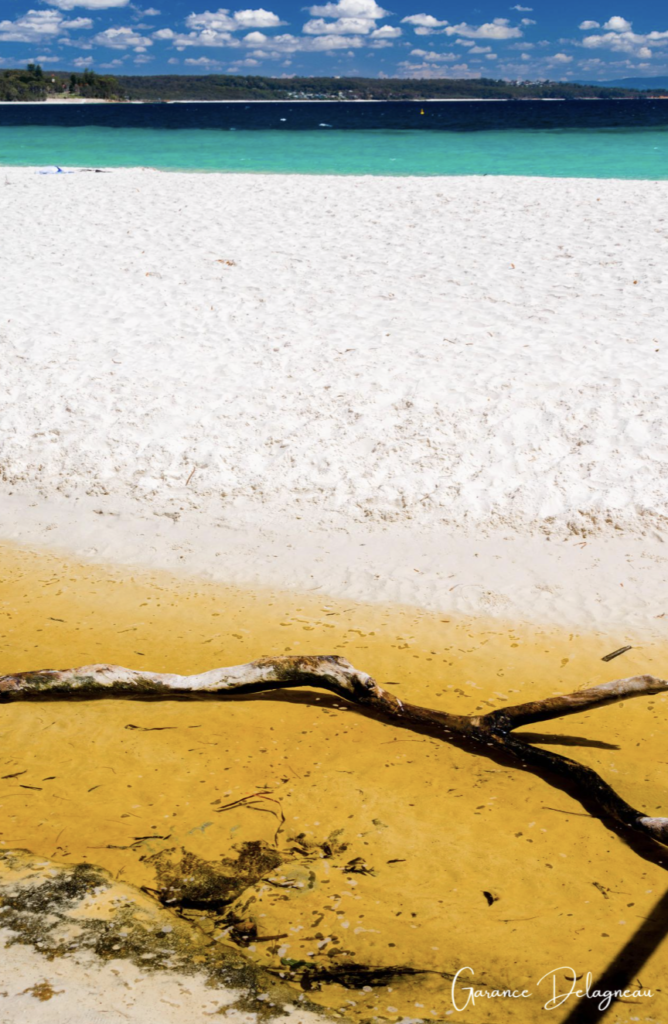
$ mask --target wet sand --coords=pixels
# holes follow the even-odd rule
[[[82,863],[101,867],[117,884],[147,888],[181,927],[183,914],[196,942],[204,942],[207,971],[214,960],[239,957],[257,969],[256,1012],[268,1001],[291,999],[300,1021],[311,1010],[334,1011],[350,1020],[466,1020],[467,1024],[536,1021],[552,991],[541,976],[566,964],[596,979],[643,925],[665,890],[665,868],[641,856],[567,794],[544,779],[375,718],[317,691],[294,691],[204,704],[124,702],[17,704],[0,708],[0,851],[19,848],[64,867]],[[0,549],[0,673],[101,661],[186,674],[277,653],[339,653],[410,701],[467,714],[572,690],[638,672],[665,674],[666,644],[644,640],[610,664],[600,657],[634,638],[617,635],[587,634],[430,614],[410,607],[381,608],[271,590],[255,591],[76,563],[10,546]],[[544,724],[540,743],[593,767],[634,805],[659,814],[668,806],[664,729],[667,698],[643,699]],[[460,1015],[452,1001],[452,975],[470,965],[481,988],[529,989],[528,999],[479,1000]],[[668,948],[655,931],[634,945],[648,961],[633,974],[656,993],[668,969]],[[661,992],[652,998],[616,1004],[610,1020],[660,1021],[668,1012]],[[49,1001],[53,1021],[69,996],[65,980]],[[9,980],[9,999],[38,1003]],[[185,1002],[184,1019],[203,1019],[205,1011]],[[156,972],[150,982],[158,994],[169,976]],[[573,998],[551,1016],[565,1021]]]

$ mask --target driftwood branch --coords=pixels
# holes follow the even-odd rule
[[[447,742],[467,741],[488,755],[502,752],[525,768],[566,778],[574,792],[600,815],[668,846],[668,818],[648,816],[628,805],[594,770],[561,755],[540,749],[513,732],[518,727],[564,716],[627,699],[668,691],[668,682],[648,675],[622,679],[566,695],[495,710],[482,716],[457,715],[404,702],[378,685],[371,676],[356,669],[343,658],[331,656],[295,657],[264,658],[244,665],[217,669],[198,675],[153,674],[103,664],[62,671],[48,670],[0,677],[0,702],[111,698],[152,700],[176,698],[215,699],[242,694],[306,686],[329,690],[341,698],[391,718],[406,727],[432,728]]]

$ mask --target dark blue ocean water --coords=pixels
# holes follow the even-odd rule
[[[416,102],[95,104],[12,104],[0,106],[0,165],[151,166],[167,170],[246,171],[301,173],[420,175],[483,174],[668,179],[668,100],[617,101]]]

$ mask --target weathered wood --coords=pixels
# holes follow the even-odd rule
[[[630,806],[591,768],[558,754],[534,746],[513,731],[521,726],[573,714],[623,700],[668,691],[668,682],[649,675],[621,679],[573,693],[499,709],[480,716],[463,716],[407,703],[381,687],[371,676],[354,668],[347,660],[334,656],[281,656],[189,676],[143,672],[107,665],[95,665],[63,671],[51,670],[21,673],[0,678],[0,702],[114,698],[148,700],[177,698],[208,699],[304,686],[329,690],[341,698],[397,720],[402,726],[434,729],[446,741],[465,740],[479,748],[487,756],[500,751],[526,768],[567,779],[573,791],[600,815],[668,845],[668,818],[648,816]]]

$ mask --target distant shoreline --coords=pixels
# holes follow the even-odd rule
[[[26,70],[8,68],[0,70],[0,100],[14,102],[140,101],[161,103],[178,102],[414,102],[488,102],[501,100],[643,98],[664,94],[667,87],[661,78],[647,87],[631,88],[618,85],[543,80],[538,82],[485,78],[474,79],[431,78],[427,81],[412,79],[327,76],[279,78],[262,76],[213,74],[101,75],[88,68],[80,74],[63,69],[43,68],[38,64],[29,64]]]
[[[215,100],[199,99],[153,100],[148,99],[114,100],[85,98],[63,99],[48,98],[44,100],[24,101],[0,101],[0,106],[31,106],[46,105],[50,106],[109,105],[181,105],[188,104],[227,105],[232,104],[245,105],[254,104],[277,105],[312,104],[328,104],[334,106],[345,104],[368,104],[409,103],[413,104],[434,103],[518,103],[541,102],[551,103],[560,102],[646,102],[650,100],[666,100],[668,96],[633,96],[629,97],[528,97],[520,99],[500,97],[447,97],[376,99],[272,99],[235,99]]]

